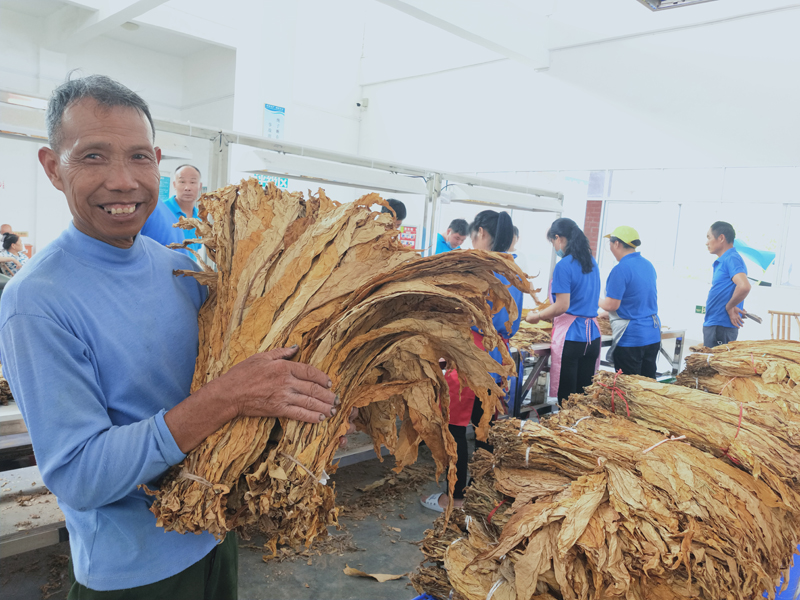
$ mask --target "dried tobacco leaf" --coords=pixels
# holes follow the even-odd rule
[[[611,408],[613,392],[616,397],[615,411],[623,415],[628,407],[632,419],[639,423],[677,436],[684,435],[691,444],[718,457],[724,457],[766,482],[791,510],[800,511],[800,497],[796,488],[800,469],[800,401],[793,393],[783,396],[779,402],[739,400],[673,385],[663,384],[647,378],[600,372],[596,375],[593,385],[587,388],[587,401],[607,409]]]
[[[10,401],[13,401],[13,396],[11,392],[10,387],[6,379],[2,375],[2,365],[0,365],[0,405],[8,405]]]
[[[781,575],[787,576],[800,535],[800,512],[797,508],[798,425],[800,421],[800,391],[789,379],[763,381],[762,374],[791,374],[797,345],[760,343],[707,353],[704,364],[719,367],[720,371],[693,371],[704,378],[728,377],[743,369],[745,357],[758,372],[736,378],[749,384],[726,388],[746,395],[731,398],[638,378],[599,372],[584,396],[575,394],[566,402],[567,409],[538,423],[502,420],[491,429],[492,455],[477,451],[470,469],[474,478],[466,493],[467,533],[445,551],[446,583],[437,580],[438,589],[448,584],[469,600],[482,600],[492,587],[513,585],[516,600],[528,600],[542,594],[565,599],[600,600],[756,599],[765,593],[771,599]],[[437,549],[429,559],[438,561],[442,548],[432,538],[440,533],[428,530],[423,546]],[[488,523],[490,514],[499,514],[498,506],[505,508],[501,532]],[[756,350],[760,350],[765,363],[755,361]],[[768,386],[785,386],[782,393]]]
[[[535,325],[528,323],[523,320],[517,333],[511,338],[510,343],[515,348],[529,351],[534,344],[545,343],[550,343],[551,339],[552,323],[541,321]]]
[[[237,418],[210,436],[162,480],[151,509],[159,526],[182,533],[208,531],[218,536],[236,528],[258,527],[273,544],[309,545],[338,519],[333,490],[323,482],[335,469],[332,460],[352,407],[360,408],[358,428],[371,436],[377,450],[383,444],[395,455],[398,471],[416,460],[418,445],[424,441],[433,453],[438,475],[447,474],[451,491],[455,480],[455,443],[448,430],[449,394],[438,361],[442,357],[457,368],[465,384],[477,391],[487,415],[478,432],[484,438],[503,392],[488,373],[513,374],[513,363],[491,322],[492,312],[506,306],[512,320],[518,311],[507,289],[493,273],[500,273],[528,293],[531,287],[510,256],[478,251],[460,251],[424,258],[400,244],[390,216],[371,212],[370,205],[384,202],[374,193],[347,205],[330,200],[322,190],[310,199],[269,186],[266,191],[253,179],[202,197],[198,219],[181,219],[181,228],[195,228],[218,270],[185,274],[209,285],[209,297],[199,313],[200,346],[192,389],[197,389],[257,352],[299,344],[297,359],[327,372],[342,403],[335,417],[314,425],[283,419]],[[499,347],[504,360],[501,366],[475,346],[469,328],[474,325],[483,330],[487,349]]]

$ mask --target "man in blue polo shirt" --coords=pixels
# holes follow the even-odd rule
[[[612,346],[607,355],[607,360],[613,361],[614,369],[621,369],[624,374],[639,375],[651,378],[656,378],[656,363],[661,341],[661,326],[657,311],[657,276],[653,264],[635,250],[641,243],[637,230],[630,227],[621,226],[605,237],[610,239],[610,250],[618,262],[609,275],[606,286],[606,297],[600,301],[599,307],[609,312],[613,334]]]
[[[192,165],[187,164],[179,166],[175,171],[172,184],[176,194],[167,199],[164,203],[174,215],[174,222],[178,222],[180,217],[189,218],[197,218],[198,214],[196,204],[201,194],[202,189],[201,174],[198,168]],[[194,239],[196,236],[194,228],[189,230],[182,230],[184,239]],[[200,251],[200,244],[190,244],[190,248],[196,251]]]
[[[468,233],[468,224],[466,220],[462,219],[454,219],[450,224],[445,234],[438,234],[437,238],[437,242],[434,254],[439,254],[460,248],[461,244],[465,241]]]
[[[713,278],[706,305],[706,313],[703,330],[705,346],[711,348],[737,340],[738,330],[743,324],[743,304],[752,287],[747,279],[747,269],[741,256],[734,248],[735,230],[729,223],[718,221],[712,224],[707,234],[706,245],[710,253],[718,257],[713,264]]]

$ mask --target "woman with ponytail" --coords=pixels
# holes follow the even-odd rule
[[[466,434],[468,424],[471,422],[477,427],[483,415],[482,403],[470,388],[461,388],[456,370],[449,370],[445,375],[450,393],[450,417],[449,430],[457,445],[457,480],[453,495],[455,507],[460,507],[463,503],[464,493],[467,483],[469,458]],[[469,231],[473,248],[477,250],[500,252],[507,252],[512,243],[514,226],[508,213],[486,210],[479,213],[469,227]],[[493,324],[508,348],[509,340],[519,330],[523,299],[523,292],[512,286],[504,276],[495,273],[499,280],[506,285],[517,306],[517,317],[508,330],[509,314],[505,307],[493,316]],[[446,508],[448,500],[447,494],[435,493],[421,500],[424,507],[440,512]],[[472,332],[476,345],[483,349],[483,334],[474,326]],[[498,347],[488,353],[496,361],[502,365],[502,354]],[[492,451],[492,447],[488,443],[476,439],[476,447]],[[495,380],[500,383],[502,378],[497,374],[491,373]]]
[[[567,218],[561,218],[554,221],[547,233],[547,238],[552,244],[561,260],[555,265],[550,294],[552,305],[543,310],[529,312],[525,320],[534,324],[543,319],[553,322],[551,347],[550,396],[558,398],[559,405],[571,394],[580,392],[591,383],[600,361],[601,336],[597,320],[600,291],[601,286],[598,266],[591,253],[588,239],[575,222]]]

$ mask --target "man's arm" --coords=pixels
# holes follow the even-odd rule
[[[732,280],[736,286],[732,295],[726,306],[726,310],[734,327],[741,328],[743,325],[743,319],[741,315],[745,312],[738,308],[738,304],[744,301],[752,288],[745,273],[738,273],[733,276]]]
[[[165,421],[181,451],[187,453],[199,445],[203,440],[232,419],[239,416],[266,417],[283,417],[311,423],[316,423],[336,414],[339,398],[330,391],[331,382],[327,375],[308,365],[287,360],[296,354],[297,347],[278,349],[255,355],[235,366],[222,376],[206,385],[166,413]]]
[[[618,310],[622,301],[620,300],[608,297],[600,298],[599,307],[604,310],[608,312],[612,312]]]
[[[16,315],[9,318],[0,334],[4,373],[19,404],[32,439],[39,467],[45,483],[61,501],[79,511],[92,509],[115,502],[132,492],[140,484],[152,482],[170,467],[184,459],[185,453],[234,416],[283,416],[318,422],[333,411],[335,396],[326,386],[328,379],[318,371],[309,379],[312,367],[278,359],[277,355],[292,355],[294,350],[282,350],[257,355],[241,363],[167,412],[163,411],[141,421],[121,426],[112,424],[108,414],[108,402],[98,384],[92,352],[84,343],[54,321],[40,316]]]

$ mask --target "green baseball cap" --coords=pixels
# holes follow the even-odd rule
[[[619,226],[610,234],[603,236],[607,238],[615,237],[629,245],[637,247],[641,245],[639,234],[634,228],[627,226]]]

